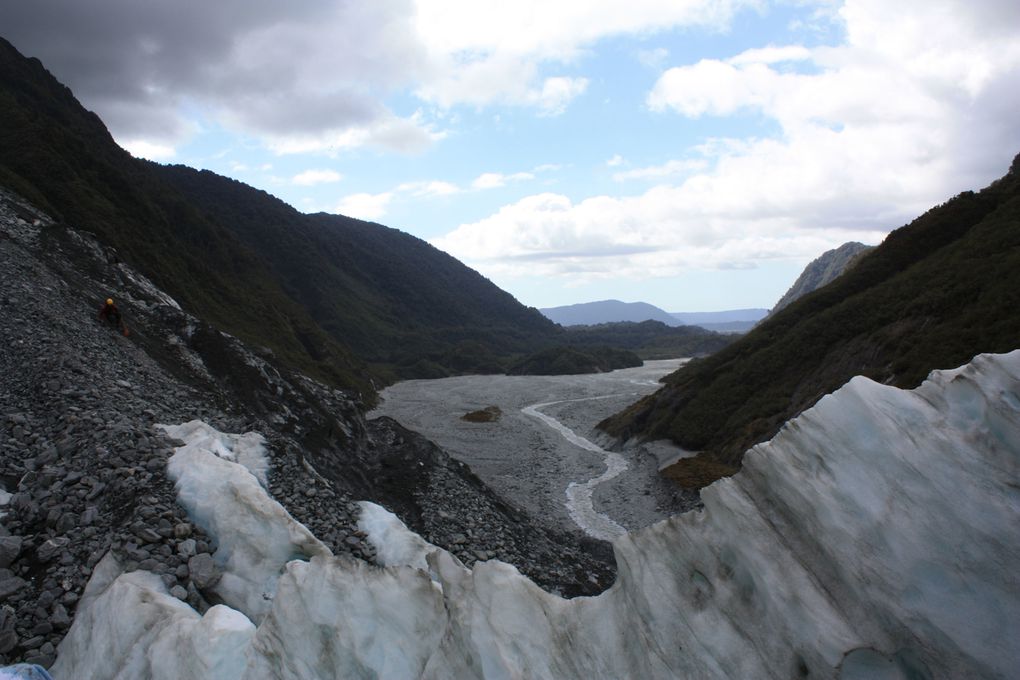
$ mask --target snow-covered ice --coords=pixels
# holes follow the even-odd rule
[[[844,678],[1012,678],[1020,668],[1020,582],[1015,575],[1020,552],[1020,353],[983,355],[958,370],[936,372],[918,389],[905,392],[858,377],[785,426],[772,441],[752,448],[740,473],[704,490],[705,510],[677,516],[615,540],[619,579],[601,596],[566,600],[543,591],[509,565],[492,560],[467,569],[446,552],[417,538],[387,512],[366,504],[362,526],[387,555],[385,568],[322,552],[286,562],[268,609],[253,632],[242,615],[216,606],[201,617],[179,602],[169,602],[159,579],[138,573],[118,575],[108,562],[96,572],[53,669],[57,678],[227,677],[251,679],[380,678]],[[272,502],[246,469],[202,449],[208,463],[196,448],[176,466],[221,476],[253,497],[221,515],[208,509],[223,502],[190,482],[178,482],[191,512],[205,518],[223,547],[229,533],[237,534],[230,551],[284,555],[293,532],[251,531],[251,522]]]
[[[168,474],[175,481],[179,500],[196,523],[217,540],[214,560],[225,570],[214,591],[227,604],[257,621],[269,610],[277,581],[287,563],[295,559],[307,559],[315,555],[331,555],[331,551],[266,492],[264,483],[267,460],[262,436],[252,433],[239,436],[220,433],[205,423],[192,421],[181,426],[163,428],[171,435],[185,442],[168,461]]]
[[[241,464],[256,478],[263,487],[267,486],[267,474],[269,463],[265,448],[265,440],[262,435],[252,432],[241,434],[222,433],[200,420],[194,420],[178,425],[159,425],[169,436],[181,440],[194,447],[206,450],[223,459]]]
[[[156,574],[140,571],[126,573],[109,553],[96,567],[79,605],[74,624],[60,646],[60,654],[51,672],[55,679],[144,678],[154,680],[176,680],[180,678],[215,678],[219,680],[237,680],[244,676],[245,653],[255,633],[255,625],[241,613],[224,605],[213,606],[202,617],[189,606],[169,594],[162,580]]]

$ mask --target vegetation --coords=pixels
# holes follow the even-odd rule
[[[497,406],[490,406],[483,409],[472,411],[467,413],[460,418],[463,420],[474,423],[485,423],[498,421],[502,415],[501,409]]]
[[[638,323],[632,322],[611,323],[588,326],[573,326],[566,328],[565,343],[580,349],[601,346],[608,346],[630,350],[643,360],[706,356],[732,343],[736,337],[705,330],[697,326],[669,326],[661,322],[651,320]]]
[[[1019,156],[1006,176],[979,193],[965,192],[892,233],[880,246],[861,257],[856,266],[830,284],[799,299],[717,354],[691,362],[667,378],[664,388],[599,425],[619,437],[668,438],[686,449],[702,451],[697,458],[682,460],[666,473],[680,480],[698,479],[699,486],[736,469],[746,448],[772,437],[784,423],[857,374],[903,388],[915,388],[931,370],[962,365],[978,353],[1012,351],[1020,336],[1020,170]]]
[[[510,375],[563,375],[607,372],[615,369],[641,366],[643,362],[637,355],[626,350],[615,349],[608,347],[593,347],[582,350],[561,346],[545,349],[530,355],[510,366],[506,373]]]
[[[674,356],[711,351],[713,334],[697,339],[691,347],[675,341],[677,328],[600,328],[567,332],[461,263],[413,236],[376,224],[328,214],[304,215],[268,194],[214,173],[136,160],[116,144],[98,117],[82,108],[69,89],[57,82],[37,60],[25,58],[0,38],[0,180],[67,225],[89,231],[175,298],[185,310],[253,345],[269,348],[281,363],[374,399],[374,385],[404,378],[433,378],[466,373],[502,373],[524,357],[546,349],[560,357],[559,366],[599,370],[633,363],[635,356],[594,349],[603,346],[640,350],[647,356]],[[578,354],[565,354],[564,346],[574,346]],[[96,291],[97,301],[108,292]]]
[[[95,233],[103,242],[116,248],[120,258],[139,268],[190,311],[248,342],[269,347],[283,362],[337,385],[360,391],[371,399],[372,389],[364,365],[341,344],[322,331],[302,307],[291,302],[258,255],[189,204],[187,200],[164,183],[149,164],[136,160],[115,144],[99,118],[82,108],[69,90],[57,82],[37,60],[23,58],[8,42],[0,40],[0,165],[0,180],[63,222]],[[95,291],[98,300],[106,296],[105,291]]]

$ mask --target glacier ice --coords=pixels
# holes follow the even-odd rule
[[[214,559],[225,572],[213,589],[223,602],[257,621],[269,610],[277,580],[288,562],[317,555],[330,555],[331,551],[266,493],[264,480],[267,463],[262,436],[251,433],[241,436],[220,433],[205,423],[193,421],[182,426],[165,428],[167,432],[185,442],[170,458],[167,468],[169,476],[175,481],[178,498],[194,521],[216,540]],[[262,480],[255,476],[261,472]]]
[[[288,522],[245,468],[198,446],[177,462],[182,500],[231,556],[269,554],[256,577],[237,583],[267,593],[259,580],[276,569],[276,585],[261,616],[246,616],[221,605],[201,616],[166,595],[160,580],[138,572],[120,575],[109,561],[96,572],[53,669],[57,678],[534,678],[1011,678],[1020,672],[1020,583],[1016,576],[1020,548],[1020,350],[1006,355],[982,355],[960,369],[934,372],[917,390],[903,391],[858,377],[785,426],[775,438],[748,451],[741,473],[703,490],[704,510],[680,515],[615,540],[619,579],[598,597],[566,599],[544,592],[510,565],[491,560],[467,569],[448,553],[421,540],[379,506],[363,505],[362,526],[385,556],[383,567],[329,554]],[[218,514],[216,489],[187,481],[187,470],[214,471],[250,497]],[[264,516],[286,530],[252,529]]]
[[[170,437],[184,441],[189,445],[206,450],[223,459],[239,463],[255,476],[263,487],[267,487],[268,457],[265,450],[265,439],[260,434],[252,432],[243,434],[222,433],[200,420],[193,420],[179,425],[159,425]]]

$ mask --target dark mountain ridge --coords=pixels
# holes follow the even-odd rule
[[[435,369],[501,371],[503,356],[530,351],[550,341],[559,331],[535,309],[526,307],[475,271],[418,238],[395,229],[339,215],[303,214],[268,194],[226,177],[179,166],[155,166],[155,172],[196,207],[220,224],[229,225],[233,235],[264,258],[288,295],[300,304],[323,329],[352,348],[358,356],[401,377],[421,377],[415,362],[431,362]]]
[[[135,159],[117,145],[99,118],[87,110],[37,60],[24,58],[8,43],[0,39],[0,180],[62,221],[92,233],[174,297],[184,308],[252,344],[266,347],[286,363],[335,384],[373,395],[371,383],[405,377],[432,377],[460,372],[499,372],[517,356],[555,344],[560,329],[458,261],[414,237],[383,226],[334,215],[304,215],[266,193],[213,173]]]
[[[669,439],[685,449],[701,452],[697,457],[680,461],[666,472],[684,486],[701,486],[735,471],[748,447],[772,437],[784,423],[857,374],[903,388],[915,388],[932,369],[960,366],[978,353],[1011,351],[1020,338],[1020,173],[1020,155],[1005,176],[978,193],[966,191],[890,234],[882,244],[860,257],[855,266],[829,284],[797,300],[728,347],[703,360],[693,361],[665,379],[666,387],[599,425],[621,439]]]
[[[58,83],[37,59],[26,59],[0,38],[0,155],[0,180],[60,221],[90,232],[106,245],[116,248],[116,257],[135,265],[188,310],[252,344],[267,347],[288,365],[305,370],[331,383],[371,394],[370,376],[362,362],[345,347],[322,331],[301,306],[294,303],[274,280],[265,261],[222,226],[214,223],[164,182],[154,170],[156,165],[135,159],[116,144],[99,118],[81,106],[69,89]],[[94,291],[97,301],[107,296],[104,291]]]

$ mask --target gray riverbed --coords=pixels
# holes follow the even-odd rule
[[[539,520],[561,529],[580,530],[606,540],[625,531],[639,528],[694,505],[697,497],[681,493],[656,473],[663,459],[684,453],[662,444],[629,447],[619,452],[607,451],[610,442],[593,428],[599,421],[659,388],[658,379],[676,369],[684,360],[648,361],[642,367],[592,375],[554,376],[466,376],[435,380],[404,381],[383,390],[381,404],[369,417],[386,415],[429,438],[465,464],[501,496]],[[474,423],[461,419],[466,413],[495,405],[503,413],[496,422]]]

